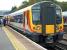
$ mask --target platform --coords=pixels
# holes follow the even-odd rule
[[[3,30],[1,26],[0,29],[0,50],[15,50],[15,49],[7,36]]]
[[[11,28],[7,26],[5,27],[0,27],[0,50],[46,50],[48,49],[44,48],[41,46],[32,41],[23,35],[22,35]]]

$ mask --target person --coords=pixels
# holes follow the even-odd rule
[[[1,24],[1,18],[0,20],[0,26]]]
[[[1,22],[1,26],[3,23],[3,19],[0,20]]]
[[[3,19],[3,25],[6,26],[6,19]]]

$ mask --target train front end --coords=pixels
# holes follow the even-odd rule
[[[62,13],[60,12],[62,12],[60,7],[57,5],[51,2],[40,2],[42,3],[38,3],[32,6],[32,15],[31,20],[32,18],[31,22],[32,20],[31,24],[32,28],[34,31],[34,32],[39,34],[41,39],[39,40],[44,41],[47,43],[52,43],[56,41],[57,41],[63,37],[63,20]]]

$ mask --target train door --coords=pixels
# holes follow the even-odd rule
[[[50,4],[48,3],[46,4],[42,3],[40,7],[41,7],[40,18],[42,26],[42,34],[45,35],[50,35],[55,33],[55,29],[56,21],[55,15],[56,17],[55,12],[55,7],[50,6]]]
[[[27,20],[28,14],[27,15],[28,11],[25,11],[23,17],[23,24],[24,32],[27,28],[28,30],[28,18]]]
[[[22,18],[23,26],[23,30],[25,33],[25,12],[23,12],[23,18],[22,16],[23,20]]]

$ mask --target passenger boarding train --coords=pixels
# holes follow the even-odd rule
[[[64,32],[63,34],[64,29],[63,31],[64,27],[63,26],[64,22],[63,21],[62,10],[60,6],[56,4],[49,1],[41,1],[43,2],[39,2],[27,7],[12,13],[5,16],[4,17],[7,21],[7,25],[10,25],[15,27],[21,30],[25,33],[29,35],[30,35],[33,40],[33,41],[40,42],[49,43],[53,43],[58,41],[62,39],[63,37]]]

